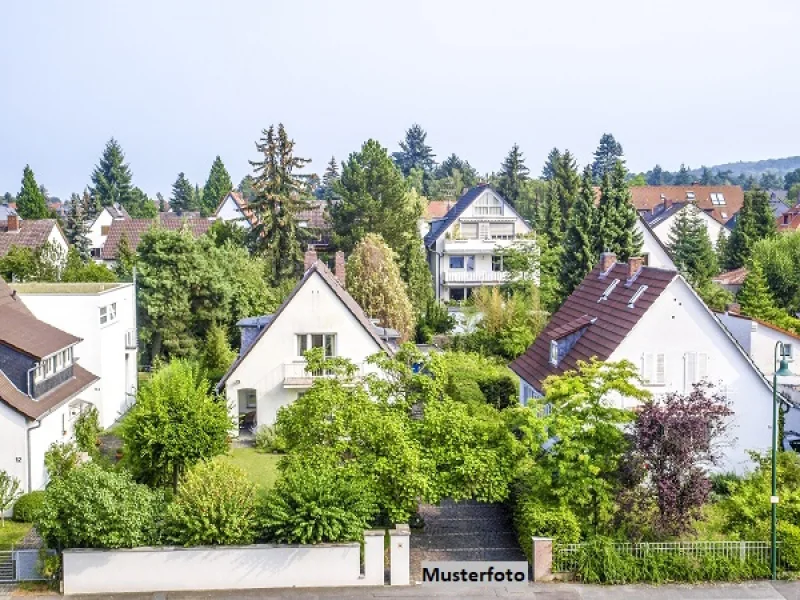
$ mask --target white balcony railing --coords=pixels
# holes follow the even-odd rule
[[[136,349],[138,346],[138,338],[136,329],[130,329],[125,332],[125,345],[126,349]]]
[[[322,370],[318,371],[308,371],[306,362],[293,362],[291,363],[284,363],[283,368],[283,377],[284,387],[310,387],[315,379],[333,376],[331,372]],[[366,363],[356,364],[356,376],[361,378],[366,372]]]
[[[445,284],[497,284],[506,282],[508,278],[508,273],[500,271],[443,271],[442,275]]]

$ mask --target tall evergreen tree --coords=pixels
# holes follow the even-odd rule
[[[766,191],[756,188],[745,192],[742,207],[736,217],[736,222],[727,244],[725,269],[735,269],[743,266],[749,262],[754,244],[760,240],[774,235],[776,229],[775,220],[769,204],[769,197]]]
[[[529,168],[525,165],[523,153],[520,150],[518,144],[515,143],[502,163],[498,186],[498,190],[504,198],[514,205],[520,200],[525,182],[529,179]]]
[[[597,260],[594,244],[593,235],[595,219],[595,195],[591,167],[587,166],[584,170],[581,180],[579,193],[575,202],[570,209],[564,243],[564,254],[562,262],[561,281],[561,287],[565,296],[570,295],[593,267]]]
[[[747,276],[737,295],[737,299],[741,306],[742,312],[750,317],[769,320],[774,317],[776,312],[775,303],[770,293],[764,273],[761,266],[756,260],[749,267]]]
[[[433,299],[432,276],[426,260],[426,256],[422,240],[417,232],[407,235],[407,240],[405,246],[398,255],[401,279],[405,282],[409,299],[414,309],[416,315],[421,315]]]
[[[774,213],[770,205],[770,194],[765,190],[757,187],[745,193],[751,196],[754,221],[754,233],[757,241],[758,240],[770,237],[776,233],[776,222]]]
[[[694,287],[701,287],[710,283],[711,278],[719,272],[717,258],[706,227],[695,205],[690,205],[677,213],[669,234],[669,247],[674,263],[678,269]]]
[[[265,256],[270,269],[269,278],[273,285],[279,285],[300,275],[303,263],[302,244],[306,236],[304,230],[298,227],[296,214],[308,206],[302,198],[303,182],[295,172],[311,161],[294,155],[294,141],[289,138],[283,125],[279,123],[277,133],[273,125],[262,131],[262,136],[256,144],[256,148],[263,155],[260,161],[250,161],[254,171],[253,190],[254,196],[248,203],[255,216],[257,224],[249,231],[250,243],[255,250]]]
[[[430,146],[425,143],[427,134],[421,126],[415,123],[406,132],[404,141],[400,142],[401,151],[393,153],[393,158],[396,164],[404,176],[408,176],[412,169],[417,168],[421,169],[424,173],[429,174],[433,169],[435,165],[435,157]]]
[[[726,265],[728,250],[728,236],[720,230],[715,246],[715,251],[717,259],[717,263],[720,268],[724,269]]]
[[[221,201],[229,192],[233,190],[233,185],[230,176],[225,167],[219,155],[218,154],[212,164],[209,175],[203,190],[201,207],[201,211],[205,216],[213,213]]]
[[[23,172],[22,184],[21,189],[17,197],[17,213],[23,219],[42,219],[49,218],[51,214],[48,208],[45,198],[36,182],[34,174],[29,165],[26,165]]]
[[[551,182],[542,211],[541,219],[539,225],[539,230],[548,247],[553,248],[559,248],[563,240],[563,232],[565,228],[560,205],[558,191],[558,187]]]
[[[563,227],[565,227],[569,215],[569,211],[577,196],[580,185],[580,178],[577,168],[577,162],[568,149],[559,158],[555,165],[553,176],[551,184],[555,186],[558,202],[562,216],[561,222]]]
[[[325,171],[323,175],[320,193],[321,198],[326,201],[332,202],[338,199],[334,189],[334,185],[340,178],[339,166],[334,156],[332,156],[326,167]]]
[[[594,254],[599,257],[601,253],[613,250],[613,243],[617,235],[615,228],[617,224],[616,220],[614,192],[612,187],[610,174],[606,172],[603,176],[600,187],[600,197],[596,213],[596,218],[593,237],[595,246],[595,250]]]
[[[640,252],[643,241],[642,234],[637,230],[636,226],[638,215],[631,201],[629,189],[626,180],[627,173],[622,161],[617,161],[611,172],[604,175],[601,186],[601,195],[597,213],[597,219],[595,229],[595,256],[605,251],[614,251],[621,260],[626,260]]]
[[[647,180],[647,185],[657,186],[659,185],[663,185],[663,170],[660,165],[656,164],[654,168],[648,173]]]
[[[92,195],[99,206],[108,206],[118,203],[127,209],[134,201],[132,182],[132,175],[128,164],[124,162],[124,153],[119,143],[113,137],[107,142],[99,163],[95,168],[91,177],[93,185],[90,189]]]
[[[156,193],[156,198],[158,202],[158,211],[161,213],[167,212],[168,209],[166,200],[160,192]]]
[[[604,133],[601,137],[599,144],[594,153],[594,159],[592,165],[593,176],[595,183],[601,183],[606,174],[610,175],[616,163],[623,155],[623,149],[620,143],[617,142],[612,134],[608,133]]]
[[[673,181],[673,185],[690,185],[692,182],[692,178],[691,174],[688,169],[684,164],[681,164],[679,170],[675,175],[675,177]]]
[[[84,263],[91,259],[90,249],[91,243],[88,237],[89,227],[90,223],[87,219],[87,208],[83,198],[74,192],[71,196],[70,206],[66,221],[65,230],[66,236],[70,244],[76,251]],[[87,193],[86,198],[91,202]]]
[[[180,215],[184,212],[192,210],[194,205],[194,191],[192,185],[181,171],[172,186],[172,196],[170,202],[170,207],[175,213]]]
[[[554,147],[549,153],[543,169],[541,178],[547,181],[552,180],[555,175],[558,165],[561,159],[560,151]]]
[[[455,153],[451,153],[439,166],[436,170],[435,175],[437,179],[452,178],[455,188],[453,193],[456,197],[461,195],[462,188],[470,188],[476,186],[479,180],[479,176],[476,170],[471,166],[469,162],[460,158]]]

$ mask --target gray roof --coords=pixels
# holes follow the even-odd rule
[[[251,317],[244,318],[237,322],[235,326],[242,327],[253,327],[260,328],[264,327],[270,323],[275,316],[271,314],[270,315],[266,315]]]
[[[642,218],[651,228],[654,227],[665,220],[670,216],[678,212],[689,203],[685,202],[674,202],[669,208],[663,209],[663,205],[659,205],[654,207],[653,211],[642,211]],[[662,210],[658,210],[660,207]]]

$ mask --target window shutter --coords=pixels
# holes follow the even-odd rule
[[[643,356],[642,379],[646,384],[654,383],[654,355],[651,353],[645,353]]]
[[[510,223],[490,223],[490,234],[492,237],[503,236],[513,237],[514,233],[514,222]]]
[[[461,237],[464,239],[478,239],[478,223],[461,223],[460,227],[461,233]]]
[[[685,392],[687,393],[691,391],[693,383],[697,380],[697,353],[693,352],[687,352],[685,355]]]
[[[709,355],[706,353],[699,353],[698,356],[697,381],[705,380],[708,376],[708,371]]]
[[[489,223],[485,222],[479,223],[479,239],[489,239]]]
[[[657,384],[664,385],[665,383],[665,356],[662,352],[656,355],[656,366],[655,381]]]

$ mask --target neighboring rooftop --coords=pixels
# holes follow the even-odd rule
[[[0,257],[5,256],[13,246],[26,248],[37,249],[44,245],[57,223],[54,219],[25,220],[21,219],[18,220],[18,231],[8,231],[8,219],[0,221]]]
[[[81,338],[74,336],[37,319],[33,316],[6,305],[0,308],[0,344],[8,346],[36,359],[41,359],[80,342]]]
[[[767,328],[798,340],[800,340],[800,335],[791,331],[787,330],[769,322],[756,318],[740,314],[738,311],[738,304],[733,306],[737,306],[737,310],[729,310],[724,312],[714,311],[717,315],[725,315],[753,322]]]
[[[743,285],[744,281],[747,277],[748,271],[746,267],[742,267],[722,273],[712,278],[712,281],[720,285]]]
[[[99,380],[99,378],[76,363],[73,367],[73,376],[50,391],[40,396],[35,400],[23,393],[0,371],[0,401],[3,401],[14,409],[31,419],[37,419],[66,400],[86,389],[93,383]]]
[[[741,187],[729,185],[717,186],[689,185],[685,186],[634,186],[630,187],[631,195],[631,200],[637,210],[654,212],[659,205],[664,205],[665,200],[672,203],[681,202],[695,202],[698,207],[719,222],[725,224],[737,214],[743,205],[744,193]]]
[[[423,218],[428,221],[445,217],[448,212],[455,204],[455,200],[431,200],[425,207],[423,214]]]
[[[666,206],[663,204],[657,206],[651,211],[642,211],[642,218],[651,228],[656,226],[672,215],[678,212],[688,204],[688,202],[675,202],[670,205]]]
[[[83,283],[77,282],[73,283],[67,282],[30,282],[26,283],[13,283],[9,286],[21,294],[53,294],[57,295],[72,294],[98,294],[130,284],[122,283],[109,283],[91,282]]]
[[[122,236],[126,237],[131,250],[135,251],[145,233],[155,226],[160,226],[170,230],[179,230],[185,227],[196,237],[205,234],[213,223],[212,219],[193,217],[181,217],[171,213],[160,213],[158,219],[126,219],[113,221],[109,229],[107,238],[102,250],[102,260],[116,260],[118,248]]]
[[[781,215],[776,218],[777,229],[780,231],[792,231],[800,228],[800,202],[794,206],[790,208]]]

